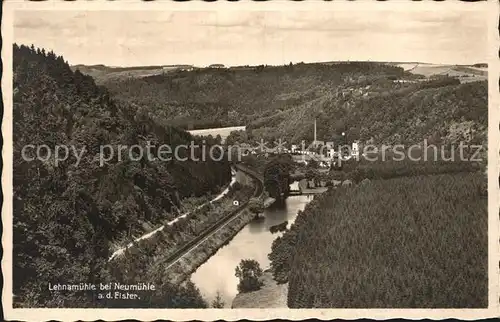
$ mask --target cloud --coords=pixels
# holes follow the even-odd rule
[[[14,28],[17,29],[52,29],[58,27],[62,27],[54,24],[41,17],[37,16],[26,15],[19,12],[16,16],[14,22]]]
[[[87,32],[99,29],[99,25],[92,24],[90,20],[88,20],[87,12],[75,11],[64,11],[60,12],[48,11],[19,11],[15,13],[14,28],[15,32],[38,33],[42,32],[47,35],[60,36],[83,36],[82,33],[87,33]]]
[[[272,64],[293,61],[367,60],[430,61],[438,59],[450,62],[463,62],[468,59],[486,60],[486,26],[483,10],[450,12],[414,11],[299,11],[85,11],[17,11],[15,17],[15,41],[49,48],[74,63],[80,63],[118,65],[188,63],[203,65],[216,61],[221,63],[238,65],[267,63]]]

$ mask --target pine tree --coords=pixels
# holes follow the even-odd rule
[[[212,302],[212,308],[223,308],[225,307],[225,303],[220,292],[221,291],[217,291],[215,299]]]

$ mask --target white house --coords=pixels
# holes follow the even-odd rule
[[[360,142],[356,141],[352,143],[352,147],[351,154],[354,156],[358,156],[359,154],[359,143]]]

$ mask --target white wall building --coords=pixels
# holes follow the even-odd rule
[[[351,154],[354,156],[358,156],[359,154],[359,142],[356,141],[352,143],[352,147],[351,152],[352,150]]]

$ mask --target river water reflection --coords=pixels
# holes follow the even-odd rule
[[[288,220],[288,229],[295,219],[299,210],[303,210],[307,203],[311,201],[313,196],[289,196],[283,204],[275,204],[264,211],[264,220],[253,221],[248,224],[231,240],[229,244],[220,249],[206,262],[193,273],[191,279],[200,290],[204,298],[210,303],[214,298],[218,290],[224,299],[226,307],[230,307],[233,300],[237,293],[237,288],[238,280],[235,275],[235,268],[242,259],[254,259],[258,261],[263,269],[269,268],[269,261],[267,256],[271,249],[272,242],[281,234],[279,233],[272,234],[268,229],[273,226]]]

